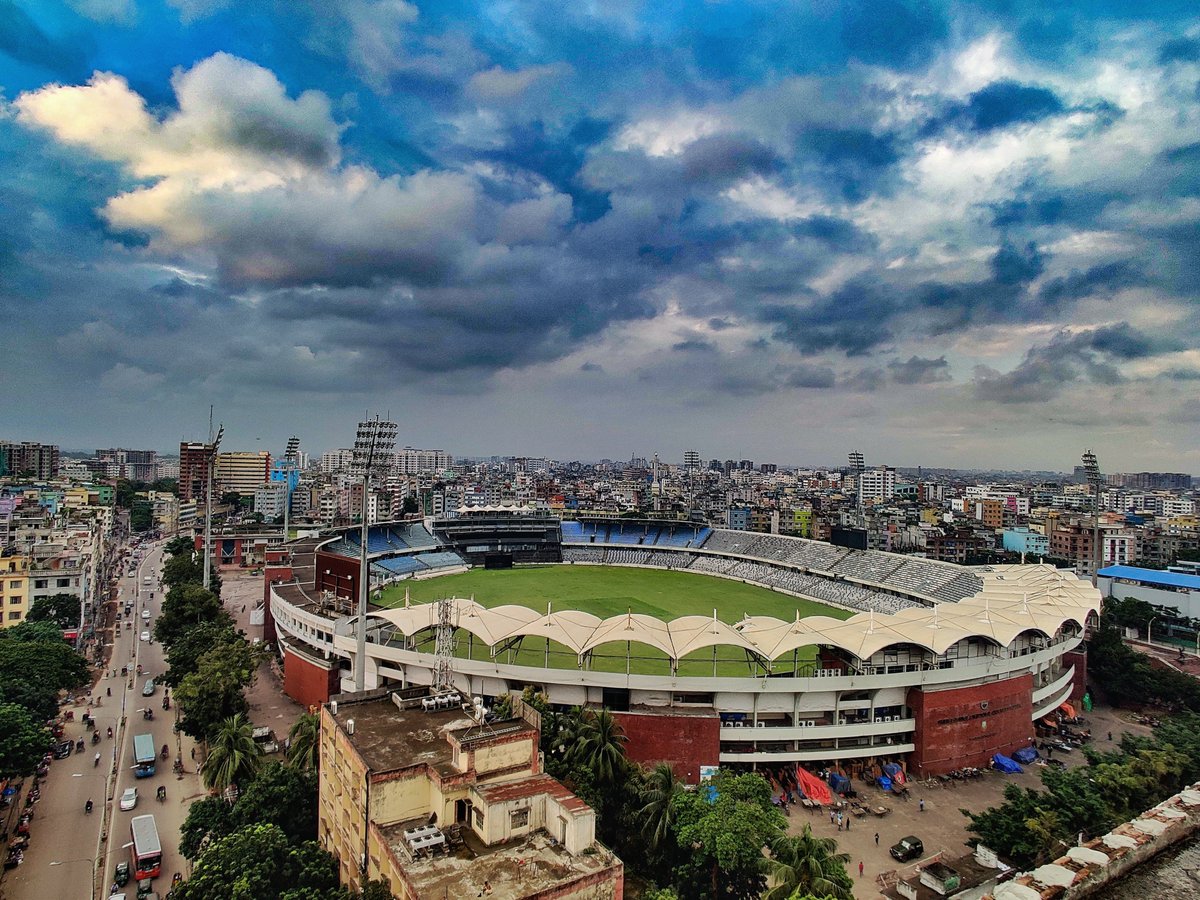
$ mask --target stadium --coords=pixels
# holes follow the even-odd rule
[[[547,512],[498,507],[461,509],[453,518],[371,525],[367,548],[372,605],[368,618],[367,688],[433,685],[439,622],[452,640],[451,678],[458,692],[489,699],[532,687],[558,706],[603,705],[614,711],[629,738],[628,754],[639,762],[671,761],[692,782],[706,766],[767,768],[800,762],[811,767],[899,763],[920,777],[976,765],[1030,743],[1038,723],[1086,690],[1083,632],[1099,608],[1100,594],[1073,574],[1046,565],[963,567],[916,557],[836,546],[811,540],[644,519],[563,520]],[[288,694],[310,705],[353,687],[360,534],[352,529],[290,543],[266,569],[267,636],[279,645]]]

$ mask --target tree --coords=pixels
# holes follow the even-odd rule
[[[79,687],[88,681],[90,673],[85,659],[62,640],[61,632],[55,623],[44,622],[24,622],[17,626],[0,631],[0,698],[25,705],[40,720],[48,719],[57,713],[57,691]]]
[[[320,721],[318,716],[310,713],[303,713],[290,728],[287,755],[289,764],[304,770],[319,768],[319,741]]]
[[[194,539],[188,536],[180,535],[167,542],[164,546],[164,553],[168,556],[172,557],[182,555],[193,556],[195,552]]]
[[[25,776],[32,775],[47,749],[50,738],[49,732],[43,728],[29,711],[15,703],[0,703],[0,777]]]
[[[404,498],[402,508],[402,513],[406,515],[418,513],[420,509],[419,501],[414,497],[410,496]]]
[[[641,832],[652,851],[657,851],[673,838],[673,828],[675,821],[675,810],[673,803],[676,797],[683,789],[683,784],[676,776],[673,768],[670,763],[660,762],[647,775],[641,797],[643,804],[639,811],[639,817],[642,823]]]
[[[798,891],[839,900],[853,900],[853,881],[844,868],[850,858],[847,853],[837,853],[837,842],[831,838],[821,838],[814,835],[810,825],[806,823],[800,835],[781,835],[770,843],[771,857],[765,861],[769,873],[776,881],[776,885],[764,895],[764,900],[783,900]]]
[[[184,678],[197,670],[200,658],[203,654],[219,646],[246,642],[244,638],[226,619],[206,622],[187,629],[170,643],[167,654],[169,667],[161,680],[173,688],[177,688]]]
[[[373,879],[366,882],[361,893],[361,900],[396,900],[387,882]]]
[[[612,787],[618,782],[626,767],[624,744],[627,740],[621,728],[608,709],[604,708],[597,710],[588,710],[584,715],[582,725],[569,754],[569,761],[573,764],[581,765],[594,772],[598,783],[602,786]]]
[[[221,797],[209,796],[196,801],[190,806],[184,823],[181,828],[180,851],[185,858],[195,862],[209,841],[218,839],[235,831],[231,805]]]
[[[295,845],[290,843],[282,829],[273,824],[258,824],[245,827],[211,842],[196,860],[191,877],[174,889],[177,900],[300,900],[349,900],[348,894],[339,886],[336,860],[313,841]]]
[[[761,851],[780,835],[786,823],[783,814],[771,804],[771,787],[757,772],[736,775],[722,770],[706,789],[676,795],[676,840],[680,847],[691,851],[674,870],[674,886],[682,900],[698,900],[702,898],[726,898],[732,900],[757,900],[766,887]]]
[[[176,700],[183,715],[180,726],[184,732],[196,738],[205,740],[229,718],[244,714],[249,709],[243,692],[253,679],[261,655],[243,640],[235,643],[220,644],[199,656],[196,671],[184,676],[176,690]]]
[[[223,609],[216,595],[206,590],[197,583],[186,583],[171,588],[164,601],[162,609],[154,628],[154,636],[170,651],[176,641],[191,628],[206,623],[223,623],[232,628],[232,619]]]
[[[269,762],[260,769],[255,779],[242,789],[233,809],[233,821],[235,828],[261,823],[273,824],[279,827],[293,843],[317,840],[317,816],[318,776],[315,770],[304,771],[276,762]]]
[[[58,593],[48,597],[40,597],[34,600],[26,618],[27,622],[49,621],[55,623],[59,629],[64,630],[78,627],[80,623],[81,602],[79,597],[68,593]]]
[[[242,713],[225,720],[212,734],[210,751],[201,769],[201,774],[206,786],[212,790],[223,791],[232,784],[248,784],[261,767],[262,750],[253,740],[253,726]]]

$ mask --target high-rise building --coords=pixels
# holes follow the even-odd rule
[[[864,500],[882,500],[889,499],[895,495],[896,485],[896,476],[894,470],[885,467],[875,470],[862,472],[859,476],[860,497]]]
[[[58,445],[43,444],[34,442],[22,442],[0,441],[0,475],[24,475],[41,480],[58,477],[60,465],[60,451]]]
[[[327,474],[349,471],[353,462],[353,449],[336,449],[322,454],[320,464],[321,472]]]
[[[157,452],[153,450],[130,450],[122,448],[111,448],[109,449],[96,449],[95,454],[96,460],[117,468],[115,477],[138,481],[153,481],[157,476]]]
[[[453,457],[441,449],[425,450],[405,447],[395,452],[395,471],[401,474],[419,474],[429,472],[439,472],[453,467]],[[543,461],[523,460],[522,471],[535,471]]]
[[[701,466],[701,461],[700,454],[695,450],[685,450],[684,455],[684,467],[686,471],[693,472],[698,471]]]
[[[178,491],[181,504],[190,501],[207,502],[207,485],[211,455],[210,445],[202,442],[181,442],[180,450]]]
[[[217,455],[214,479],[219,485],[219,493],[235,492],[244,497],[253,497],[258,488],[270,480],[270,455],[268,451],[243,451],[223,453]]]

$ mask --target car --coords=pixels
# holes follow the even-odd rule
[[[151,638],[151,634],[149,630],[143,630],[140,635],[140,640],[143,642],[149,642]]]
[[[129,787],[122,792],[119,805],[120,810],[125,811],[131,810],[136,807],[138,799],[138,792],[136,787]]]
[[[156,690],[156,684],[154,678],[152,677],[146,681],[142,691],[143,696],[149,697],[155,694]]]
[[[116,885],[122,887],[128,883],[130,876],[130,863],[126,861],[122,861],[117,864],[114,874],[114,881]]]
[[[148,621],[151,617],[151,612],[147,609],[143,609],[141,615],[141,619]]]
[[[924,851],[923,844],[918,837],[910,835],[902,838],[888,850],[890,855],[899,862],[904,862],[921,857]]]
[[[56,745],[54,752],[55,758],[60,759],[68,758],[72,754],[74,747],[74,741],[64,741]]]

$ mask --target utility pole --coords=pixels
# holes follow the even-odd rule
[[[207,475],[204,544],[203,579],[203,586],[207,591],[210,587],[211,575],[211,532],[213,473],[217,452],[223,433],[223,424],[221,424],[214,439],[212,433],[212,408],[210,405],[210,429],[209,433],[210,441],[206,454],[207,459],[206,470]]]

